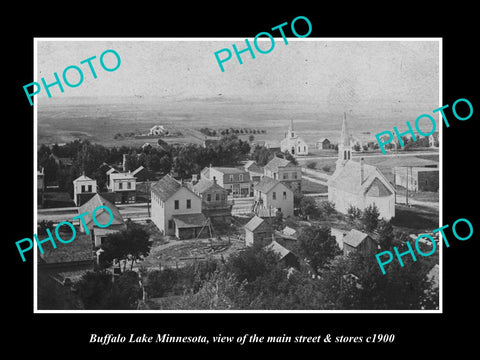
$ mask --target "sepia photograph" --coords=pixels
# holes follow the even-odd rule
[[[25,106],[34,105],[34,244],[16,244],[22,259],[28,250],[34,253],[34,313],[76,312],[160,313],[195,312],[278,312],[283,313],[400,312],[441,313],[443,239],[438,230],[442,225],[442,116],[442,38],[344,38],[288,37],[288,44],[275,33],[274,42],[268,36],[248,41],[243,38],[34,38],[34,80],[26,90]],[[458,104],[459,114],[465,114],[464,104]]]

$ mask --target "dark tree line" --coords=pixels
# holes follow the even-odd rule
[[[76,140],[61,146],[55,144],[51,148],[42,144],[38,151],[38,164],[44,168],[46,183],[58,182],[60,190],[73,194],[73,186],[72,181],[83,173],[92,178],[96,179],[98,184],[101,189],[105,186],[106,176],[100,167],[104,163],[111,165],[123,163],[123,155],[126,155],[125,163],[126,171],[132,171],[143,165],[149,172],[161,175],[172,171],[176,177],[189,178],[192,174],[199,173],[201,169],[211,164],[215,166],[233,166],[237,165],[246,158],[250,150],[250,146],[247,141],[242,141],[235,135],[222,136],[220,141],[210,144],[206,147],[194,144],[171,146],[165,143],[158,147],[147,146],[135,148],[127,146],[108,148],[98,144],[93,144],[86,140],[82,141]],[[61,158],[70,158],[73,166],[65,167],[57,164],[51,155]]]

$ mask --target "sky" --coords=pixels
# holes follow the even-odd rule
[[[84,82],[76,88],[64,87],[65,92],[61,93],[57,87],[51,87],[53,98],[101,98],[114,96],[137,97],[154,97],[174,100],[216,98],[252,101],[314,103],[333,109],[375,108],[394,110],[412,105],[423,106],[431,111],[439,102],[439,43],[436,39],[408,41],[379,40],[375,41],[345,41],[310,38],[301,39],[289,38],[287,46],[281,38],[276,38],[273,50],[267,54],[260,54],[253,46],[253,39],[249,39],[257,58],[252,59],[248,51],[242,54],[243,64],[239,64],[232,49],[232,44],[236,44],[239,50],[246,47],[244,38],[218,40],[162,41],[94,41],[88,40],[54,41],[47,39],[37,39],[37,81],[44,77],[47,83],[54,82],[54,71],[61,77],[64,69],[70,65],[78,65],[84,72]],[[108,49],[114,49],[121,57],[121,65],[116,71],[108,72],[102,69],[99,62],[100,53]],[[232,50],[232,58],[223,64],[226,71],[222,73],[213,54],[224,47]],[[79,62],[95,55],[98,57],[92,61],[98,77],[94,80],[87,65]],[[106,54],[105,61],[110,67],[115,65],[113,54]],[[265,43],[259,40],[259,47],[267,50],[271,41],[265,37]],[[76,82],[75,71],[68,72],[70,82]],[[48,99],[43,88],[38,99]]]

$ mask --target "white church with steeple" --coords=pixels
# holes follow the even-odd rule
[[[292,155],[296,157],[298,155],[308,155],[308,146],[306,142],[300,137],[295,133],[293,126],[293,120],[291,120],[290,125],[288,131],[285,136],[285,138],[281,140],[280,145],[280,151],[284,152],[288,151]]]
[[[358,207],[362,211],[370,205],[375,204],[379,211],[380,217],[389,220],[395,216],[395,189],[379,170],[374,166],[366,164],[362,157],[359,162],[352,160],[352,148],[347,126],[346,114],[344,116],[342,130],[338,147],[338,158],[335,171],[328,181],[328,200],[335,204],[335,209],[342,213],[347,214],[350,206]]]

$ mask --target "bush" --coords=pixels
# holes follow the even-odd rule
[[[326,172],[330,172],[331,170],[331,166],[329,165],[324,165],[322,168],[322,170]]]
[[[352,205],[351,204],[347,210],[347,213],[350,219],[353,220],[359,219],[362,215],[362,213],[360,209]]]
[[[316,168],[316,164],[318,163],[315,162],[311,162],[307,164],[306,167],[310,169],[314,169]]]
[[[362,223],[364,227],[367,232],[371,232],[375,230],[378,226],[380,213],[379,213],[378,209],[375,204],[372,204],[367,207],[363,212],[361,219]]]
[[[335,205],[333,202],[327,201],[323,201],[320,205],[320,209],[323,214],[327,216],[328,216],[334,213],[335,211]]]

